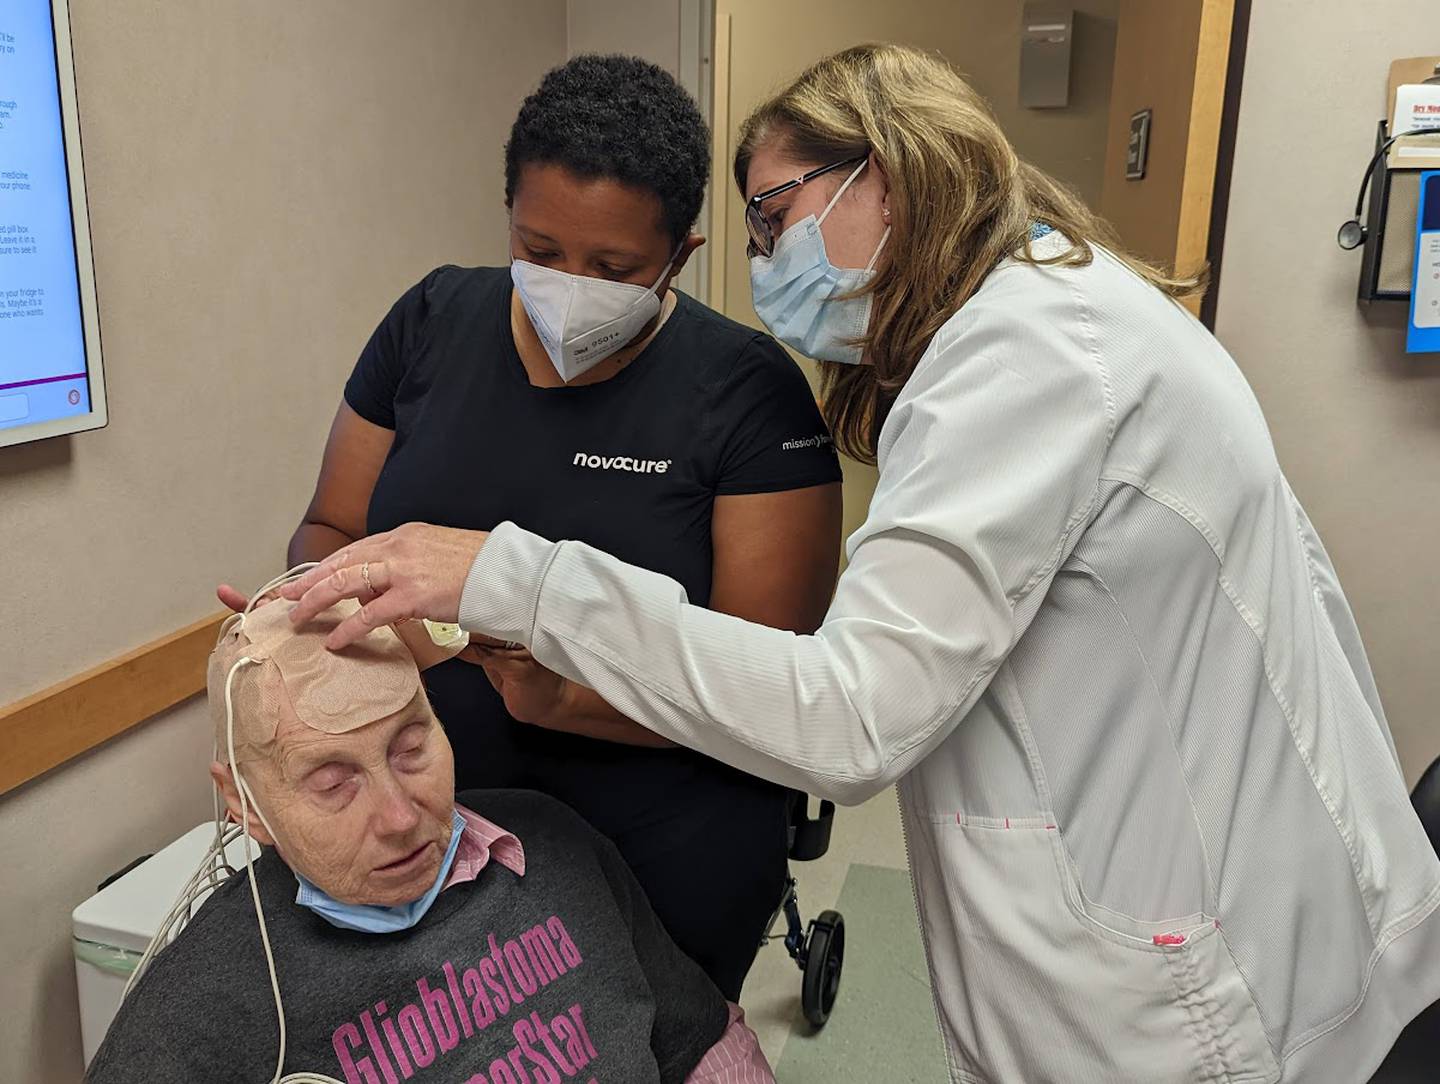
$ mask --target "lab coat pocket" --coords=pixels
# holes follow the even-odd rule
[[[1280,1073],[1253,1000],[1214,919],[1199,913],[1163,923],[1139,922],[1087,905],[1070,868],[1059,829],[1044,818],[1003,821],[963,816],[930,819],[916,831],[911,846],[935,851],[927,857],[944,886],[919,886],[941,1022],[961,1080],[1029,1084],[1105,1081],[1151,1084],[1261,1084],[1279,1080]]]

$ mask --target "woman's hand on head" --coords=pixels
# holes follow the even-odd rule
[[[298,603],[290,617],[298,625],[345,598],[358,599],[362,607],[333,631],[325,642],[330,649],[340,649],[376,628],[413,618],[452,623],[457,621],[460,599],[468,572],[489,534],[411,522],[389,532],[370,536],[344,547],[301,577],[282,587],[281,596]]]

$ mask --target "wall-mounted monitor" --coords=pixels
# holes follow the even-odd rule
[[[0,0],[0,446],[99,428],[108,423],[70,34],[68,0]]]

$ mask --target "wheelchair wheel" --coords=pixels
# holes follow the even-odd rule
[[[845,933],[843,917],[836,910],[823,911],[812,923],[807,942],[802,987],[802,1008],[807,1021],[817,1030],[825,1025],[832,1010],[838,993],[843,965]]]

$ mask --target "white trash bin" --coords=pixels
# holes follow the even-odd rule
[[[197,827],[124,874],[75,908],[72,914],[74,951],[84,1059],[88,1067],[119,1007],[123,990],[146,948],[214,839],[214,823],[210,821]],[[237,838],[225,850],[232,868],[242,869],[244,861],[243,841]],[[252,853],[258,857],[259,845],[252,845]]]

